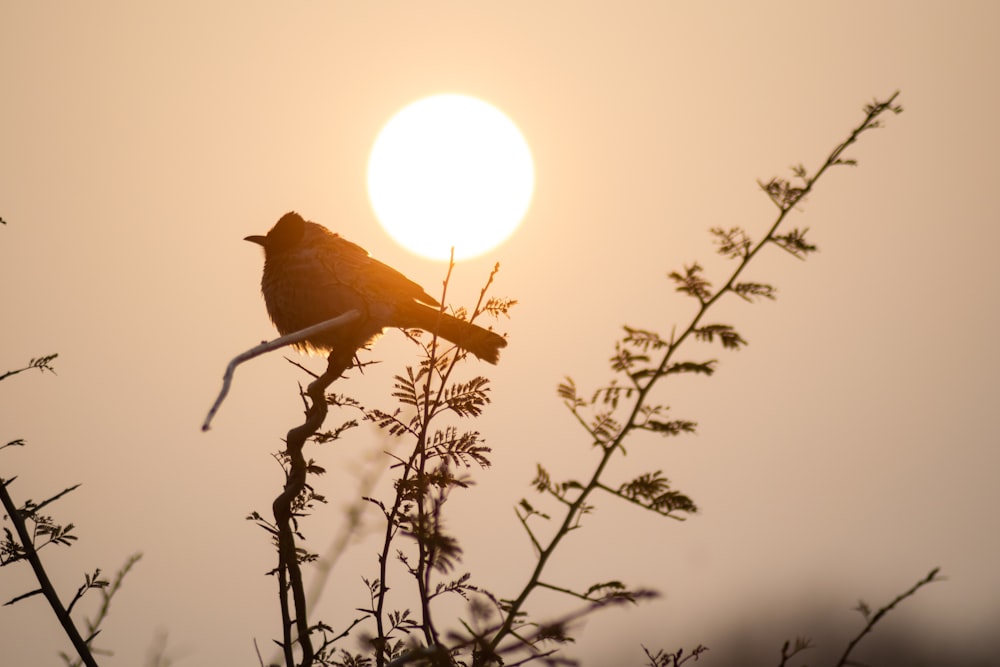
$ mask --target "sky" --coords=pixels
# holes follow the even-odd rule
[[[749,273],[779,288],[774,304],[722,303],[717,317],[736,326],[751,345],[737,354],[695,347],[689,353],[719,357],[717,375],[665,385],[659,397],[677,417],[698,421],[699,434],[669,441],[638,440],[610,472],[615,479],[659,468],[703,510],[685,523],[664,520],[603,497],[557,561],[566,586],[616,579],[662,591],[660,600],[591,617],[568,652],[588,666],[643,664],[640,645],[671,650],[706,643],[720,660],[740,645],[757,664],[775,664],[784,640],[811,633],[824,639],[810,661],[837,651],[858,627],[857,599],[883,605],[939,565],[945,577],[889,616],[884,632],[919,644],[921,655],[953,658],[983,642],[1000,618],[996,405],[1000,205],[995,197],[1000,9],[987,2],[626,2],[428,3],[2,3],[0,17],[0,296],[3,318],[0,370],[57,351],[56,374],[27,373],[0,383],[0,441],[24,438],[28,447],[0,451],[0,477],[18,476],[14,497],[40,499],[78,482],[83,486],[51,509],[56,518],[77,524],[78,544],[42,554],[65,598],[95,566],[112,573],[132,552],[144,553],[113,606],[98,645],[115,650],[101,665],[139,665],[162,634],[175,665],[256,664],[253,640],[266,647],[279,629],[267,536],[243,518],[252,510],[266,511],[283,478],[271,454],[300,415],[299,370],[274,353],[243,367],[210,432],[199,430],[229,358],[273,334],[259,292],[261,252],[243,241],[291,209],[340,233],[436,293],[446,268],[399,248],[375,222],[364,183],[368,155],[379,129],[406,104],[438,92],[474,95],[498,107],[520,127],[535,157],[536,191],[523,225],[503,246],[457,266],[448,295],[470,306],[495,262],[502,266],[493,290],[519,303],[499,328],[510,337],[499,367],[472,366],[490,375],[494,402],[477,426],[494,450],[494,467],[452,505],[452,529],[465,537],[465,567],[503,596],[515,592],[533,561],[513,510],[542,462],[557,478],[583,473],[594,452],[554,390],[566,375],[585,389],[608,381],[607,361],[623,324],[663,331],[692,317],[692,303],[675,293],[665,274],[697,260],[717,279],[725,269],[706,230],[737,225],[759,234],[776,212],[756,184],[801,163],[813,170],[862,118],[861,106],[899,90],[904,111],[848,151],[860,166],[829,172],[792,218],[821,249],[806,263],[773,249]],[[331,502],[306,524],[311,546],[323,551],[359,494],[359,478],[386,464],[382,435],[358,428],[347,442],[315,454],[330,472],[317,483]],[[55,664],[68,646],[40,597],[0,609],[4,664]],[[338,627],[365,601],[360,578],[374,572],[373,516],[335,571],[316,615]],[[337,389],[385,402],[393,374],[417,358],[401,334],[389,333],[374,348],[383,365]],[[0,570],[0,599],[33,587],[28,571]],[[534,609],[566,609],[546,597]]]

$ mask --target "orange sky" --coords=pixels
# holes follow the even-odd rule
[[[495,450],[495,468],[453,505],[455,530],[467,532],[466,567],[503,596],[525,578],[531,550],[512,513],[540,462],[565,476],[586,470],[588,445],[554,393],[565,374],[587,388],[602,381],[621,324],[666,330],[690,316],[690,303],[674,293],[664,274],[696,259],[715,272],[709,226],[766,227],[775,210],[755,185],[800,162],[814,168],[862,117],[861,105],[899,89],[906,112],[850,150],[861,166],[830,173],[792,221],[809,229],[822,252],[804,264],[773,250],[750,273],[779,287],[779,301],[751,307],[733,301],[720,310],[751,343],[742,353],[721,355],[717,377],[668,386],[662,395],[677,417],[698,420],[699,436],[632,447],[613,477],[657,467],[698,502],[704,514],[680,525],[607,500],[564,548],[566,586],[621,577],[666,593],[654,603],[592,619],[571,652],[589,665],[640,664],[640,646],[722,646],[735,627],[761,639],[773,659],[784,639],[811,632],[807,624],[768,621],[815,604],[850,629],[857,598],[885,602],[939,564],[948,577],[899,611],[893,620],[947,647],[996,624],[1000,592],[996,434],[998,233],[997,8],[987,3],[586,3],[236,3],[4,3],[0,15],[0,254],[0,299],[4,313],[0,370],[58,351],[57,376],[23,375],[0,383],[0,442],[24,437],[28,448],[0,452],[0,477],[18,476],[14,497],[39,499],[79,481],[83,486],[52,512],[79,525],[76,547],[43,552],[65,597],[97,565],[111,572],[133,551],[145,553],[116,602],[99,644],[117,650],[103,665],[139,665],[158,630],[166,630],[177,664],[254,664],[252,638],[266,646],[279,628],[265,535],[242,518],[252,509],[266,511],[281,480],[270,454],[300,414],[296,370],[275,354],[243,367],[211,433],[198,431],[230,356],[273,334],[259,294],[260,252],[240,239],[264,232],[290,208],[339,232],[436,293],[445,268],[402,251],[375,223],[365,194],[366,157],[380,127],[405,104],[433,93],[456,92],[487,99],[519,125],[532,149],[538,174],[534,200],[521,231],[491,254],[459,265],[449,294],[471,304],[494,262],[502,264],[495,293],[518,299],[501,365],[490,369],[495,404],[478,426]],[[357,469],[384,446],[374,432],[358,430],[349,442],[319,453],[329,505],[305,528],[318,550],[331,538],[341,509],[355,496]],[[62,639],[48,609],[37,598],[0,611],[4,664],[55,664]],[[374,569],[370,542],[348,554],[317,617],[338,625],[364,600],[359,576]],[[391,374],[414,360],[412,347],[392,332],[375,349],[385,365],[339,389],[375,401],[388,393]],[[32,585],[25,569],[0,571],[0,598],[7,600]]]

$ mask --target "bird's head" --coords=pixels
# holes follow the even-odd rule
[[[306,221],[297,212],[289,212],[282,216],[279,220],[265,236],[256,235],[248,236],[244,240],[258,244],[264,248],[266,256],[271,256],[293,248],[304,236]]]

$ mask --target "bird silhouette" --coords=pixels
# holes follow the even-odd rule
[[[244,239],[263,247],[265,258],[261,287],[269,316],[281,335],[289,334],[356,309],[362,316],[355,322],[314,335],[295,346],[304,351],[329,352],[351,356],[379,336],[385,328],[420,329],[434,333],[493,365],[498,362],[500,349],[507,345],[506,339],[496,333],[442,312],[439,303],[418,285],[391,267],[373,258],[362,248],[316,223],[304,220],[297,212],[289,212],[280,218],[266,236],[249,236]]]

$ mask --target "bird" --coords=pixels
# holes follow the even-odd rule
[[[393,268],[371,257],[365,249],[292,211],[282,216],[266,235],[247,236],[244,240],[260,245],[265,252],[261,288],[269,317],[281,335],[287,335],[355,309],[362,315],[354,322],[313,335],[295,346],[301,351],[354,356],[357,351],[373,342],[386,328],[419,329],[434,333],[487,362],[497,365],[500,350],[508,341],[501,335],[443,312],[440,304],[421,287]]]

